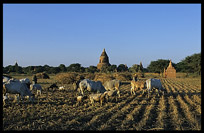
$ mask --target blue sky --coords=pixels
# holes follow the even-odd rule
[[[184,59],[187,56],[201,52],[201,4],[3,4],[3,66],[14,65],[16,60],[20,66],[34,66],[41,65],[58,66],[61,64],[68,66],[74,63],[79,63],[85,67],[92,65],[97,66],[99,59],[104,47],[108,55],[110,63],[115,65],[126,64],[129,68],[134,64],[138,64],[142,62],[144,67],[147,67],[151,61],[155,61],[159,59],[172,59],[172,62],[177,63]]]

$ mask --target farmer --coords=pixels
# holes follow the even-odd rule
[[[133,75],[133,80],[136,81],[138,80],[138,75],[136,74]]]
[[[36,75],[34,75],[32,80],[33,82],[33,84],[37,84],[37,79]]]

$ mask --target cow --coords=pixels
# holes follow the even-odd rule
[[[60,88],[54,83],[50,85],[47,89],[48,91],[51,87],[53,92],[53,88]]]
[[[151,78],[147,80],[146,79],[146,83],[148,94],[148,98],[149,96],[149,92],[154,88],[158,89],[159,91],[163,91],[163,95],[164,94],[164,90],[165,90],[162,86],[160,79],[157,79]]]
[[[6,76],[3,76],[3,83],[4,83],[8,82],[10,78]]]
[[[89,97],[90,101],[93,107],[94,101],[100,102],[101,107],[104,101],[105,101],[105,97],[106,93],[97,93],[95,94],[90,94]]]
[[[80,81],[75,81],[73,84],[73,90],[77,90],[79,87],[79,83],[82,81],[78,80]]]
[[[24,96],[29,96],[29,101],[32,102],[33,102],[35,97],[34,94],[32,94],[30,90],[25,83],[21,83],[19,80],[15,80],[11,79],[9,81],[4,84],[4,86],[6,89],[6,93],[12,94],[16,94],[20,95],[21,99],[24,99]],[[19,96],[18,98],[18,104],[19,102]]]
[[[104,84],[105,89],[108,90],[117,90],[118,97],[120,97],[120,90],[119,90],[121,83],[121,81],[119,80],[113,79],[115,80],[106,81]]]
[[[6,94],[6,88],[4,83],[3,85],[3,92],[2,90],[3,96],[3,105],[5,105],[5,100],[9,98],[8,97]]]
[[[105,92],[104,93],[107,103],[108,102],[110,98],[111,99],[112,99],[113,101],[114,97],[117,103],[117,97],[119,97],[117,91],[118,90],[108,90]]]
[[[30,85],[31,83],[29,79],[27,78],[23,78],[25,79],[20,79],[20,80],[21,83],[25,83],[30,90]]]
[[[135,96],[135,91],[140,88],[140,89],[144,89],[145,85],[145,81],[140,80],[136,81],[133,79],[131,82],[131,95],[134,94]]]
[[[65,86],[61,86],[60,85],[59,90],[65,90]]]
[[[30,89],[31,91],[36,90],[37,92],[37,96],[38,94],[38,92],[40,96],[42,92],[42,88],[40,84],[32,84],[30,85]]]
[[[79,91],[83,96],[84,94],[84,90],[87,89],[88,91],[93,92],[104,93],[106,90],[100,81],[94,81],[87,79],[82,80],[79,84]]]

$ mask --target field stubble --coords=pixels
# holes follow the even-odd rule
[[[167,92],[163,95],[158,95],[156,90],[151,91],[149,99],[147,97],[147,93],[142,94],[142,90],[138,90],[135,95],[130,95],[130,84],[126,83],[121,86],[121,96],[117,102],[114,100],[109,102],[105,102],[101,107],[99,103],[96,103],[92,107],[88,99],[85,99],[82,104],[76,106],[76,100],[77,92],[71,89],[70,85],[66,85],[66,90],[62,91],[57,90],[53,91],[43,91],[42,95],[38,97],[34,104],[29,103],[28,101],[18,104],[15,102],[9,101],[3,109],[3,129],[6,130],[201,130],[201,84],[200,80],[193,79],[193,82],[189,79],[183,79],[161,79],[163,85]],[[51,84],[52,82],[48,80],[38,82],[45,88]]]

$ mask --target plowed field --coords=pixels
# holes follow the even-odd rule
[[[105,102],[102,106],[96,102],[94,107],[90,104],[89,99],[85,99],[82,104],[76,106],[76,100],[77,92],[67,87],[66,90],[62,91],[57,90],[53,92],[51,91],[44,91],[41,96],[40,95],[33,105],[27,101],[23,103],[22,101],[18,104],[9,100],[3,108],[3,129],[6,130],[201,130],[201,79],[186,79],[178,78],[176,79],[161,79],[162,84],[166,91],[165,95],[158,95],[157,90],[152,91],[149,98],[147,97],[147,93],[142,94],[142,90],[138,90],[135,95],[130,95],[130,83],[124,83],[121,87],[121,96],[117,102],[113,100],[109,102]]]

